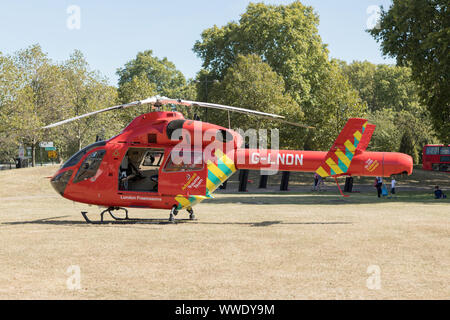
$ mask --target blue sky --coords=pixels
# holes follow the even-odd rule
[[[193,0],[189,1],[175,0],[158,1],[148,0],[107,1],[103,0],[23,0],[19,1],[3,0],[0,4],[0,51],[6,55],[38,42],[54,61],[66,60],[74,49],[79,49],[84,53],[92,69],[99,70],[115,86],[117,82],[116,69],[135,57],[137,52],[150,49],[160,58],[167,57],[188,77],[193,77],[201,67],[201,61],[192,51],[193,45],[203,30],[214,25],[221,26],[232,20],[237,21],[250,1],[244,0]],[[379,46],[365,30],[374,14],[367,11],[369,7],[382,5],[386,8],[390,6],[391,0],[303,0],[302,3],[313,7],[320,17],[319,32],[324,43],[328,44],[331,57],[348,61],[359,60],[367,60],[374,63],[394,63],[394,59],[386,59],[382,57]],[[67,11],[72,4],[80,7],[80,29],[69,29],[66,24],[71,15]],[[293,1],[273,0],[263,2],[273,4],[286,4]]]

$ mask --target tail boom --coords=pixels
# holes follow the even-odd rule
[[[413,163],[412,158],[408,155],[400,153],[384,152],[367,152],[366,150],[375,128],[374,124],[369,124],[367,120],[362,118],[350,118],[345,125],[328,152],[314,151],[274,150],[246,149],[238,149],[235,157],[236,169],[283,171],[315,172],[324,178],[330,176],[335,177],[344,175],[363,176],[381,176],[386,177],[396,174],[406,173],[411,175]]]
[[[325,162],[328,152],[317,151],[273,150],[247,149],[238,149],[235,158],[236,169],[279,171],[306,172],[315,172],[320,165]],[[379,176],[388,177],[392,175],[405,173],[412,174],[412,158],[408,155],[400,153],[388,152],[371,152],[365,151],[354,155],[347,171],[339,175],[358,176]]]

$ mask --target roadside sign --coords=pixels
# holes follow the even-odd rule
[[[53,147],[53,142],[40,142],[39,145],[41,148]]]
[[[30,159],[32,156],[32,148],[30,147],[25,147],[21,145],[20,147],[19,145],[18,155],[20,159]]]
[[[18,151],[19,155],[19,158],[22,159],[25,157],[25,150],[23,146],[19,146],[19,153]]]
[[[45,151],[52,151],[56,150],[56,147],[45,147]]]
[[[53,150],[49,151],[48,152],[48,158],[55,159],[57,158],[57,152]]]

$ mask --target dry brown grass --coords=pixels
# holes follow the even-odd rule
[[[0,299],[39,299],[95,299],[137,298],[152,299],[398,299],[448,299],[450,283],[449,201],[379,202],[372,196],[356,195],[345,202],[330,193],[318,195],[285,194],[281,195],[247,194],[219,194],[215,200],[206,201],[195,208],[198,221],[173,224],[163,223],[168,216],[168,211],[134,209],[130,210],[131,217],[158,219],[147,223],[128,225],[86,225],[79,211],[99,212],[99,208],[73,203],[58,196],[43,177],[51,175],[57,167],[0,171]],[[81,267],[81,290],[71,291],[66,288],[67,269],[71,264]],[[366,287],[367,269],[371,264],[381,267],[381,290],[371,290]],[[187,218],[186,212],[180,212],[178,218]],[[317,199],[318,204],[311,204],[311,199]]]

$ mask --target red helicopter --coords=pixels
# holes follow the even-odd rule
[[[81,212],[88,223],[104,223],[103,214],[108,212],[114,220],[138,220],[129,218],[127,208],[170,209],[169,221],[173,222],[179,210],[186,209],[191,220],[195,219],[192,207],[204,200],[212,197],[212,193],[238,169],[315,172],[322,177],[332,176],[337,181],[336,176],[378,176],[387,177],[397,174],[412,174],[413,161],[410,156],[402,153],[366,151],[375,127],[365,119],[350,118],[328,152],[260,149],[243,148],[244,140],[241,134],[233,130],[205,122],[185,119],[180,112],[160,111],[161,106],[169,104],[192,107],[196,106],[255,115],[294,125],[305,126],[284,120],[283,116],[235,107],[155,96],[147,99],[107,108],[58,122],[44,127],[50,128],[102,112],[149,104],[157,110],[137,117],[118,135],[106,141],[98,141],[79,151],[66,161],[51,179],[51,184],[57,192],[67,199],[106,208],[100,215],[100,222],[91,221],[87,216],[87,212]],[[113,214],[113,210],[124,210],[125,218],[119,218]]]

